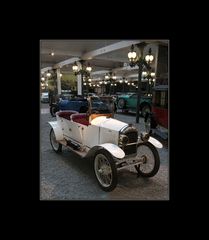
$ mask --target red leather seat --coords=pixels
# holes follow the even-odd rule
[[[87,114],[86,113],[82,114],[83,113],[79,114],[72,114],[71,117],[72,122],[73,121],[87,126],[90,125],[89,120],[88,122]]]
[[[72,111],[63,111],[57,112],[57,115],[60,117],[64,118],[68,120],[71,120],[71,118],[70,118],[72,114],[78,114],[78,112],[76,111],[70,110]]]

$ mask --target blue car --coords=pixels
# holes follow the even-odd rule
[[[112,107],[108,104],[98,97],[91,97],[91,101],[89,102],[87,99],[83,98],[75,98],[68,100],[66,100],[60,99],[58,103],[52,103],[50,106],[50,112],[53,118],[54,117],[55,117],[56,112],[60,111],[64,111],[69,110],[75,111],[79,113],[85,113],[87,112],[89,108],[89,104],[91,104],[91,109],[92,113],[96,113],[99,108],[100,113],[103,113],[112,112]]]
[[[55,114],[56,112],[62,110],[60,111],[67,110],[73,110],[80,113],[86,113],[88,109],[88,103],[87,99],[77,98],[74,99],[66,100],[61,99],[58,103],[55,103],[51,104],[50,108],[50,112],[53,117],[57,116]]]

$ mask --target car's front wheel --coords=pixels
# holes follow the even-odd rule
[[[160,160],[159,155],[157,150],[151,143],[147,142],[141,142],[143,143],[139,143],[137,150],[137,158],[141,158],[143,162],[143,163],[140,164],[138,169],[137,170],[139,175],[140,175],[143,177],[152,177],[158,172],[160,165]]]
[[[52,147],[53,150],[57,153],[61,152],[62,150],[62,144],[61,144],[58,142],[57,142],[55,134],[53,128],[51,128],[50,133],[50,143]]]
[[[114,160],[112,156],[108,151],[104,149],[101,149],[97,151],[94,157],[94,172],[98,181],[100,187],[105,191],[111,191],[116,187],[117,183],[117,169]]]

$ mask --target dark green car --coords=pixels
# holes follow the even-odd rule
[[[137,94],[135,93],[131,94],[127,94],[118,96],[117,103],[117,109],[120,109],[127,112],[130,111],[136,112],[137,106]],[[140,103],[140,112],[143,117],[145,116],[146,112],[151,112],[151,109],[152,97],[145,96],[141,96]]]

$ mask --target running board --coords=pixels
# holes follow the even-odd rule
[[[68,144],[66,140],[57,141],[59,142],[59,143],[63,145],[67,148],[70,149],[70,150],[78,155],[83,158],[87,155],[87,151],[86,150],[82,151],[83,150],[77,150],[70,146]]]

